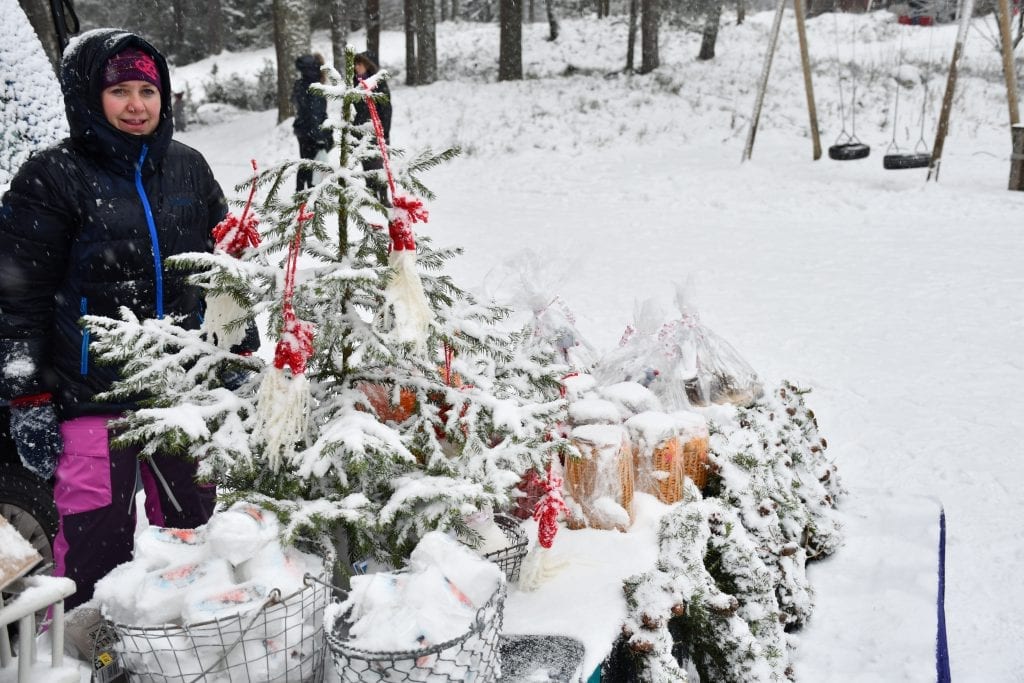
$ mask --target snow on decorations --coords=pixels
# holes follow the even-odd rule
[[[695,486],[688,485],[684,503],[663,517],[659,534],[659,557],[655,569],[625,581],[628,616],[623,628],[624,647],[616,648],[620,656],[609,668],[627,666],[636,680],[656,682],[688,680],[677,658],[691,663],[703,680],[735,682],[775,681],[793,677],[791,631],[805,624],[813,609],[813,593],[806,571],[806,562],[832,554],[841,542],[841,529],[833,510],[843,491],[835,465],[825,457],[826,442],[819,434],[813,412],[804,405],[804,391],[784,382],[772,395],[764,396],[749,408],[722,406],[708,410],[710,472],[704,498]]]
[[[215,514],[206,525],[194,530],[149,527],[139,535],[132,561],[120,565],[96,584],[95,602],[119,638],[115,648],[128,672],[144,679],[153,674],[166,681],[190,681],[204,672],[213,672],[233,680],[268,681],[295,669],[311,670],[324,655],[318,642],[327,592],[318,584],[307,586],[306,575],[324,578],[325,558],[280,545],[279,524],[274,514],[242,501],[225,511]]]
[[[409,681],[492,680],[497,671],[497,636],[500,630],[505,578],[501,570],[446,534],[432,531],[424,536],[412,553],[406,570],[353,577],[351,591],[346,600],[329,606],[325,618],[338,672],[343,681]]]

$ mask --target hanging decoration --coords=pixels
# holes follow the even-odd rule
[[[248,198],[240,217],[231,212],[213,228],[212,233],[215,244],[215,251],[223,252],[235,258],[240,258],[245,249],[258,246],[261,240],[258,230],[259,219],[252,209],[252,204],[257,185],[257,165],[255,159],[250,161],[253,169],[253,177]],[[220,348],[230,349],[243,341],[246,332],[245,326],[237,323],[246,316],[246,309],[241,306],[234,297],[226,293],[209,293],[206,298],[206,308],[203,324],[203,330],[211,341]]]
[[[373,87],[371,79],[360,81],[367,91],[366,100],[386,173],[392,206],[390,211],[388,228],[391,241],[389,252],[389,264],[394,272],[385,290],[386,300],[394,312],[394,322],[393,333],[399,341],[410,343],[421,349],[425,347],[430,325],[434,318],[416,267],[416,247],[412,225],[419,222],[427,223],[428,213],[420,199],[397,194],[382,124],[371,94]]]
[[[558,573],[566,564],[565,560],[555,560],[550,551],[558,530],[558,515],[569,512],[563,496],[563,478],[556,470],[556,464],[553,460],[548,467],[546,480],[540,483],[544,493],[534,508],[533,517],[539,524],[537,542],[524,559],[520,577],[519,586],[524,590],[535,590],[546,580]]]
[[[285,274],[283,301],[283,325],[275,351],[272,368],[267,372],[257,396],[257,426],[254,432],[254,438],[265,445],[265,452],[270,469],[276,473],[282,461],[290,459],[295,453],[295,444],[306,435],[310,396],[308,380],[305,374],[308,362],[314,352],[313,340],[315,329],[312,323],[298,319],[293,307],[293,301],[298,259],[300,254],[303,223],[313,217],[302,204],[298,212],[296,234],[290,245]],[[285,366],[290,370],[290,376],[285,373]]]

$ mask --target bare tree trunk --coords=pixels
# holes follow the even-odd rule
[[[737,19],[736,21],[737,25],[742,25],[745,20],[746,6],[745,0],[737,0]]]
[[[522,80],[522,21],[520,0],[499,0],[499,23],[500,29],[498,81]]]
[[[206,7],[207,11],[206,16],[207,27],[206,40],[206,49],[210,55],[216,55],[223,51],[224,47],[223,25],[224,20],[221,0],[206,0]]]
[[[417,82],[422,85],[430,84],[437,80],[436,29],[436,18],[434,0],[417,0],[417,11],[416,15],[417,25]]]
[[[404,14],[405,46],[406,76],[406,85],[417,85],[419,81],[418,78],[418,68],[416,48],[416,24],[417,0],[404,0],[403,4]]]
[[[559,25],[553,9],[553,0],[545,0],[546,4],[546,13],[549,26],[549,32],[548,41],[553,41],[557,40],[559,33]]]
[[[54,69],[58,72],[61,59],[61,52],[56,31],[54,25],[49,2],[45,0],[18,0],[20,5],[42,45]]]
[[[344,76],[345,54],[345,49],[348,33],[345,0],[330,0],[329,13],[331,44],[331,59],[335,69]]]
[[[174,24],[168,51],[178,52],[184,46],[185,42],[185,27],[187,23],[186,14],[185,0],[172,0],[172,14]]]
[[[375,58],[379,60],[380,35],[381,25],[380,0],[366,0],[365,6],[366,20],[366,48]]]
[[[294,79],[298,76],[294,65],[297,57],[310,51],[310,22],[307,4],[301,0],[273,0],[274,39],[277,63],[277,90],[278,124],[295,114],[290,97]]]
[[[458,0],[451,0],[451,16],[453,21],[458,21],[459,17],[459,7]]]
[[[641,0],[641,14],[640,18],[641,30],[641,62],[640,73],[647,73],[657,68],[660,64],[658,41],[658,36],[660,20],[660,9],[659,0]]]
[[[638,0],[630,0],[629,7],[629,17],[627,46],[626,69],[627,72],[632,72],[634,68],[635,45],[638,19]]]
[[[703,31],[701,47],[697,59],[706,61],[715,58],[715,50],[722,12],[722,0],[712,0],[708,7],[705,25]]]
[[[527,22],[531,24],[535,22],[535,0],[529,0],[528,7],[528,18]]]

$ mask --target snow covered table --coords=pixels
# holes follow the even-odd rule
[[[635,521],[628,531],[560,528],[552,549],[555,561],[566,561],[565,567],[533,592],[525,592],[510,584],[505,610],[503,633],[507,636],[527,634],[570,636],[581,641],[585,647],[583,666],[584,679],[601,664],[619,635],[627,614],[622,581],[631,575],[648,571],[657,559],[657,530],[660,517],[671,508],[650,495],[638,493],[634,499]],[[536,540],[536,522],[530,521],[524,523],[529,538]]]

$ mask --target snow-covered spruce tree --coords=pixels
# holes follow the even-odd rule
[[[16,0],[0,0],[0,14],[4,19],[0,24],[0,193],[6,189],[17,170],[33,151],[55,143],[67,135],[68,131],[59,84],[40,41],[23,11]]]
[[[841,543],[841,531],[833,513],[835,504],[842,491],[835,466],[824,457],[825,442],[818,433],[813,413],[805,406],[803,392],[787,382],[751,407],[738,409],[732,419],[710,425],[709,455],[714,473],[709,482],[709,494],[718,497],[738,511],[746,528],[756,538],[761,558],[772,573],[786,626],[792,629],[802,627],[813,610],[813,595],[806,573],[806,560],[830,555]]]
[[[97,334],[93,354],[122,365],[124,380],[114,389],[114,395],[147,394],[148,406],[128,416],[121,441],[142,444],[144,451],[175,450],[199,457],[201,476],[225,484],[227,500],[249,499],[274,508],[285,520],[289,535],[345,529],[353,558],[368,554],[398,563],[427,530],[453,528],[470,535],[463,515],[477,509],[507,507],[510,490],[530,467],[542,472],[552,452],[566,445],[550,435],[550,426],[565,418],[557,383],[566,370],[525,340],[528,333],[509,333],[500,324],[507,311],[478,302],[440,271],[456,250],[433,248],[429,239],[418,237],[416,251],[423,289],[433,317],[419,342],[403,337],[401,311],[387,290],[397,274],[389,265],[388,210],[366,186],[367,177],[382,182],[381,171],[363,171],[361,162],[375,155],[377,143],[372,127],[352,125],[352,104],[366,92],[351,86],[353,50],[347,49],[346,79],[332,71],[330,85],[320,86],[335,114],[327,119],[336,139],[331,162],[287,161],[258,175],[262,242],[233,256],[222,251],[179,258],[174,265],[194,271],[193,279],[213,296],[231,297],[239,308],[230,328],[243,327],[258,316],[268,315],[271,334],[275,336],[289,314],[283,301],[282,263],[301,226],[301,258],[290,304],[295,316],[316,326],[312,352],[303,374],[309,386],[308,423],[297,439],[275,445],[258,417],[256,390],[272,373],[282,373],[289,388],[302,378],[274,365],[232,354],[217,346],[210,330],[183,330],[168,320],[87,319]],[[451,150],[437,156],[427,152],[405,162],[395,177],[397,187],[426,199],[432,196],[416,175],[455,155]],[[302,163],[324,176],[313,188],[291,195],[282,190]],[[250,374],[233,392],[224,386],[224,376]]]
[[[785,632],[803,626],[813,610],[813,595],[806,573],[806,560],[829,555],[841,544],[841,531],[832,511],[843,491],[835,468],[824,456],[825,442],[819,435],[814,415],[803,402],[805,392],[786,382],[781,387],[749,408],[716,408],[707,412],[711,434],[709,453],[712,469],[704,501],[689,482],[685,499],[691,501],[668,514],[662,521],[658,564],[653,571],[628,579],[625,586],[629,616],[624,627],[626,640],[621,651],[632,655],[630,663],[646,681],[673,680],[684,675],[676,661],[690,660],[704,681],[778,680],[793,676]]]
[[[772,574],[759,558],[755,541],[740,522],[737,512],[716,498],[700,500],[699,492],[688,482],[686,495],[692,500],[663,517],[659,531],[659,554],[655,570],[626,579],[625,588],[628,616],[623,628],[627,652],[631,652],[641,681],[684,681],[688,678],[678,661],[691,660],[702,681],[725,681],[736,682],[784,680],[788,666],[788,653],[774,593]]]

